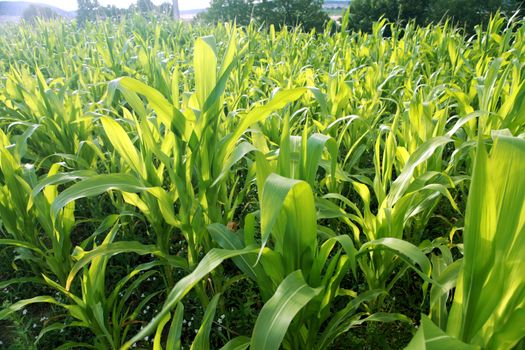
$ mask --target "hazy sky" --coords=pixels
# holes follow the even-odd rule
[[[47,4],[64,9],[69,11],[77,9],[77,0],[25,0],[27,1]],[[179,6],[181,10],[185,10],[203,8],[208,6],[210,0],[179,0]],[[118,7],[127,7],[131,4],[136,2],[136,0],[99,0],[100,5],[114,5]],[[172,0],[152,0],[153,3],[158,5],[164,2],[169,2]]]

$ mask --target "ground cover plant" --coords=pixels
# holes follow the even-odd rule
[[[330,22],[322,32],[222,23],[214,26],[177,22],[168,18],[138,15],[81,24],[57,20],[1,25],[0,46],[0,349],[289,349],[437,349],[450,348],[510,349],[523,346],[524,267],[525,189],[522,178],[525,156],[525,23],[518,14],[510,18],[498,14],[470,36],[446,22],[426,27],[375,22],[371,33],[350,32],[347,15],[339,27]]]

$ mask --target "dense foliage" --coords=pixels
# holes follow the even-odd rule
[[[209,8],[202,14],[199,17],[205,21],[213,23],[228,21],[235,21],[242,25],[247,25],[254,19],[261,23],[268,25],[274,25],[279,28],[284,25],[293,26],[301,25],[304,29],[309,30],[314,28],[321,30],[324,25],[328,20],[328,16],[322,6],[324,1],[320,0],[264,0],[260,1],[246,0],[211,0]]]
[[[89,19],[95,17],[95,15],[97,11],[100,7],[98,0],[77,0],[78,9],[77,12],[77,20],[81,23],[83,23]]]
[[[403,27],[383,21],[374,23],[371,34],[348,32],[349,19],[344,17],[341,30],[333,33],[333,23],[317,34],[275,27],[203,26],[137,15],[117,21],[77,22],[39,21],[32,26],[3,25],[0,39],[0,347],[10,349],[94,348],[99,349],[346,349],[350,348],[475,349],[509,349],[524,345],[525,275],[525,183],[521,178],[525,170],[525,21],[497,16],[470,38],[448,23],[422,28],[410,23]]]
[[[463,27],[470,31],[477,25],[481,23],[486,24],[490,18],[490,16],[499,10],[511,15],[515,11],[521,8],[524,0],[436,0],[432,1],[422,0],[352,0],[350,6],[351,17],[350,24],[353,29],[357,30],[370,31],[373,23],[383,17],[392,21],[397,21],[406,22],[413,19],[418,25],[426,25],[432,23],[437,23],[448,18],[453,22]]]
[[[164,2],[157,6],[150,0],[137,0],[136,3],[132,3],[128,8],[122,7],[117,7],[114,5],[107,5],[103,6],[96,0],[77,0],[78,9],[76,18],[77,18],[78,23],[83,24],[87,21],[93,21],[110,18],[117,20],[125,16],[131,16],[136,13],[141,13],[145,15],[159,14],[168,15],[173,13],[173,5],[169,2]],[[48,16],[40,15],[39,17],[49,18]]]

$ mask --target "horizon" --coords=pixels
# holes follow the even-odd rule
[[[66,11],[76,11],[78,8],[76,0],[66,0],[62,1],[58,5],[56,0],[21,0],[23,1],[15,0],[3,0],[6,2],[11,2],[15,3],[26,2],[35,3],[52,6]],[[210,0],[179,0],[179,7],[181,11],[201,9],[208,8]],[[128,8],[130,5],[138,3],[136,0],[99,0],[99,4],[103,6],[112,5],[122,8]],[[173,1],[167,0],[151,0],[155,5],[159,5],[167,2],[171,3]]]

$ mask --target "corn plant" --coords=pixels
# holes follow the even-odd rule
[[[519,266],[524,263],[520,252],[524,228],[523,218],[525,191],[520,175],[525,157],[525,142],[521,139],[503,134],[495,135],[494,144],[489,156],[483,143],[479,143],[467,207],[464,232],[464,255],[460,264],[450,264],[439,277],[442,286],[437,286],[432,302],[436,304],[456,284],[454,299],[445,327],[441,328],[424,316],[421,327],[408,348],[415,349],[439,349],[445,346],[452,346],[459,349],[512,349],[522,340],[525,334],[522,325],[518,320],[522,317],[524,285]],[[433,319],[438,315],[432,313]]]
[[[272,173],[265,181],[261,212],[262,246],[258,248],[249,242],[254,242],[254,228],[247,225],[242,239],[220,224],[210,225],[208,229],[214,238],[225,250],[215,249],[209,252],[192,273],[178,282],[172,290],[159,314],[140,332],[125,344],[124,349],[156,330],[161,332],[170,316],[170,312],[197,283],[226,259],[233,258],[239,268],[258,283],[267,300],[255,324],[252,336],[232,339],[223,349],[234,347],[260,349],[279,349],[281,345],[289,349],[302,348],[323,349],[347,330],[366,321],[383,321],[406,320],[402,315],[388,314],[370,314],[358,310],[361,304],[383,292],[374,291],[353,299],[353,292],[342,289],[339,285],[346,274],[355,269],[355,251],[349,236],[339,236],[329,240],[319,247],[317,243],[314,197],[308,184],[303,181],[288,179]],[[330,320],[332,303],[340,294],[349,299],[346,308]],[[273,207],[269,203],[281,202],[282,206]],[[273,248],[266,247],[271,235]],[[321,327],[325,321],[329,323],[321,333]],[[298,332],[305,327],[309,332]],[[338,243],[342,247],[334,249]]]
[[[69,290],[44,274],[42,282],[54,289],[59,297],[47,295],[19,301],[0,312],[0,319],[4,319],[14,312],[35,303],[45,303],[57,305],[65,310],[75,320],[69,323],[59,322],[50,324],[41,330],[36,342],[47,333],[62,330],[67,327],[78,327],[90,329],[95,338],[94,347],[101,349],[119,349],[124,342],[127,335],[141,319],[142,314],[146,312],[147,305],[163,291],[161,290],[149,294],[137,302],[132,301],[135,294],[139,294],[140,287],[152,278],[158,276],[160,271],[154,269],[162,265],[164,260],[176,264],[180,264],[175,257],[164,257],[160,251],[154,246],[146,246],[130,242],[123,242],[113,243],[121,227],[121,215],[111,215],[106,218],[94,234],[98,235],[109,229],[108,233],[99,246],[93,244],[94,252],[86,252],[79,245],[70,256],[78,262],[72,266],[69,279],[81,270],[85,260],[89,262],[89,267],[83,270],[82,279],[82,284],[79,295]],[[106,288],[107,268],[109,257],[114,254],[119,253],[124,247],[126,251],[144,255],[152,255],[161,259],[136,266],[132,271],[116,283],[111,293]],[[74,342],[68,346],[94,348],[88,344]],[[136,304],[134,308],[129,307],[129,302]],[[65,303],[62,299],[70,301]]]
[[[37,182],[36,171],[33,164],[22,164],[21,160],[27,147],[24,135],[18,137],[17,147],[13,148],[8,136],[0,131],[0,172],[2,177],[1,186],[2,195],[0,205],[0,210],[2,214],[2,231],[4,239],[0,239],[0,244],[17,248],[21,261],[28,261],[36,277],[42,274],[50,274],[64,284],[72,263],[71,255],[73,247],[71,233],[75,224],[74,203],[69,204],[59,211],[53,220],[49,214],[51,210],[51,204],[58,194],[56,186],[49,186],[45,192],[40,192]],[[61,164],[55,164],[46,176],[53,177],[61,168]],[[82,177],[92,173],[82,171],[70,176]]]

